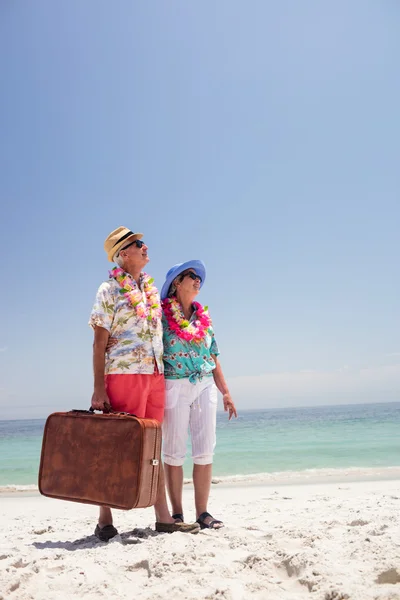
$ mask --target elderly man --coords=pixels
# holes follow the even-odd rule
[[[162,355],[163,351],[160,296],[152,278],[141,270],[149,261],[147,245],[143,242],[141,233],[135,233],[124,227],[119,227],[106,238],[104,246],[109,261],[118,264],[110,273],[110,279],[99,287],[89,323],[94,328],[93,360],[94,370],[94,392],[92,398],[92,408],[100,410],[112,409],[118,411],[132,413],[139,417],[156,419],[162,423],[164,413],[165,391]],[[170,514],[167,504],[163,471],[161,470],[158,496],[155,504],[156,530],[163,532],[179,531],[197,533],[199,529],[197,524],[176,523]],[[114,526],[110,508],[102,505],[95,534],[101,541],[107,541],[119,533]],[[118,342],[107,351],[107,345],[110,335]]]

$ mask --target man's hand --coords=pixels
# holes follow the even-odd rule
[[[92,397],[91,401],[91,405],[93,409],[97,410],[101,410],[108,413],[111,409],[111,405],[109,399],[105,390],[99,391],[95,390]]]
[[[231,397],[230,393],[225,393],[223,396],[224,411],[226,412],[230,411],[229,412],[228,420],[231,420],[232,416],[236,416],[234,417],[237,418],[237,413],[235,405],[231,398]]]
[[[106,353],[108,354],[113,347],[117,344],[118,344],[118,339],[114,337],[109,337],[106,348]]]

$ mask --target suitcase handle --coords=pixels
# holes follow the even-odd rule
[[[103,411],[99,411],[104,413],[102,414],[109,414],[125,416],[130,416],[138,418],[135,414],[130,413],[126,412],[121,412],[110,410],[107,413]],[[90,415],[95,414],[95,409],[92,407],[90,407],[89,410],[77,409],[73,409],[69,412],[85,414],[89,414]]]
[[[126,416],[132,416],[137,418],[137,416],[135,414],[126,412],[115,411],[111,409],[105,413],[103,410],[103,414],[110,414]],[[95,411],[96,410],[92,407],[91,408],[90,406],[89,411],[92,415]]]

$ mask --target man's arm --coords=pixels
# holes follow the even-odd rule
[[[105,328],[95,325],[94,330],[93,357],[94,381],[94,392],[92,398],[91,405],[94,409],[101,410],[110,410],[111,407],[109,399],[106,392],[105,383],[105,356],[106,348],[109,337],[109,333]]]

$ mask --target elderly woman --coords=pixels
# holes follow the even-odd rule
[[[208,311],[195,300],[205,280],[206,273],[204,263],[198,259],[176,265],[169,270],[162,288],[164,360],[166,395],[165,412],[163,426],[163,449],[166,480],[174,518],[177,522],[184,521],[182,505],[183,475],[183,468],[189,428],[191,434],[195,504],[197,521],[201,528],[217,529],[223,526],[223,522],[215,518],[207,511],[212,475],[212,465],[216,434],[217,388],[223,396],[224,410],[228,412],[228,418],[237,417],[236,409],[228,389],[218,358],[219,353]]]

